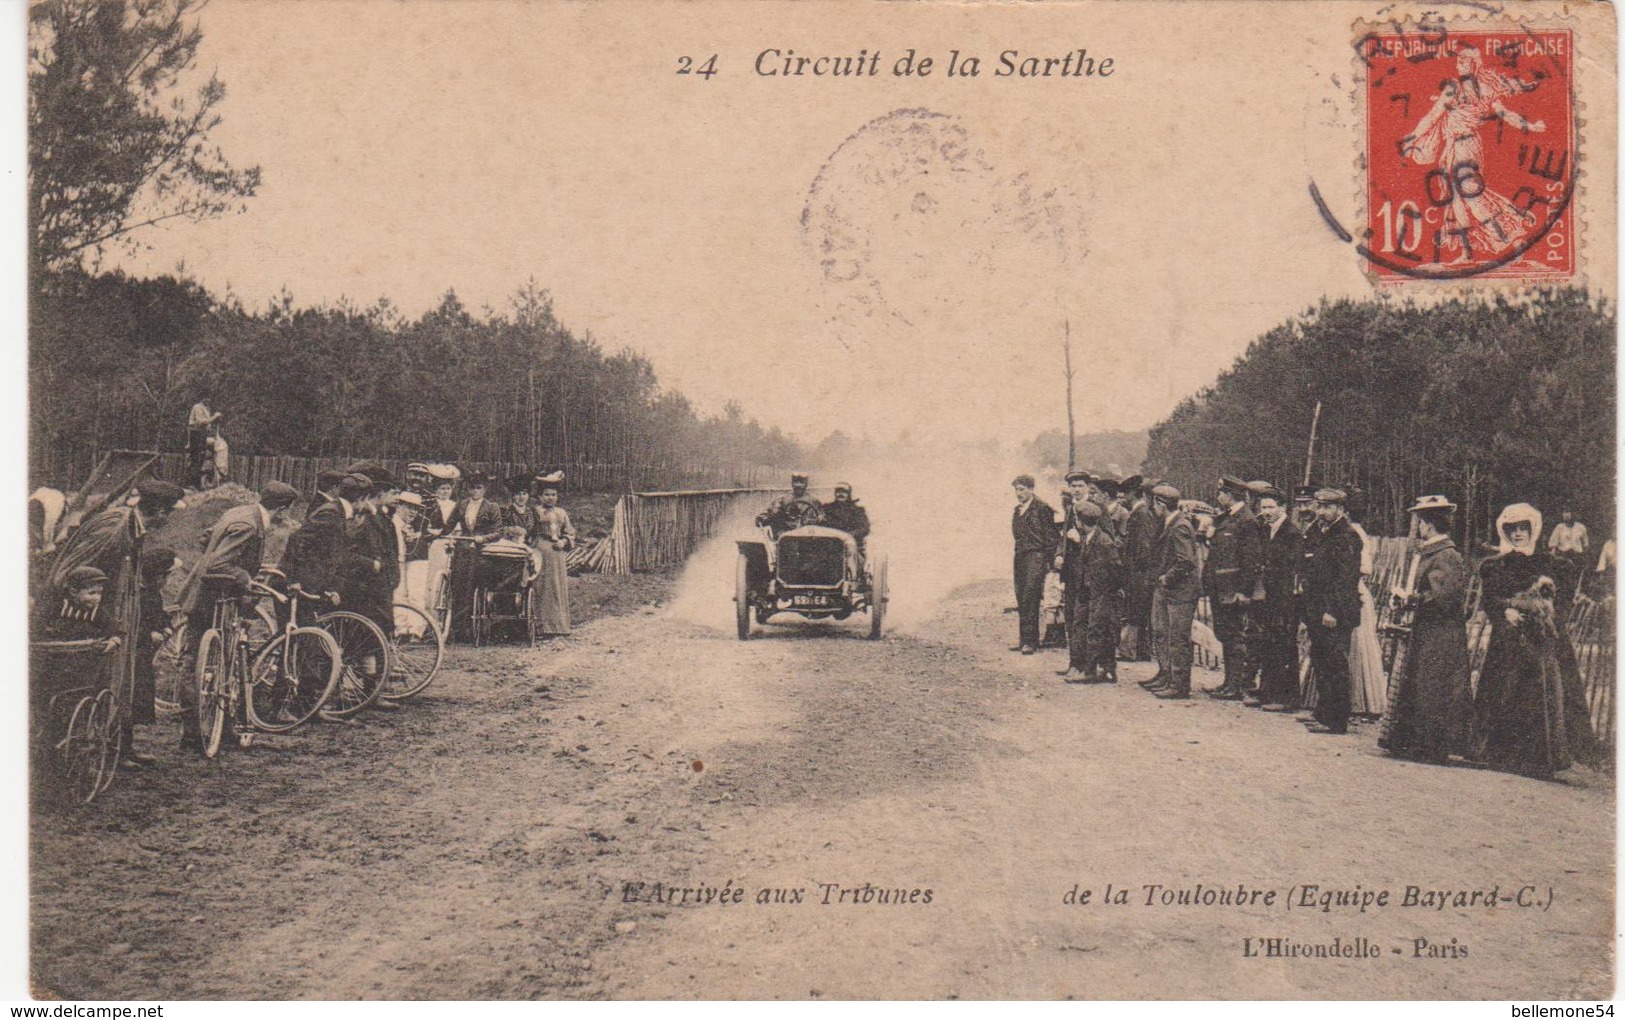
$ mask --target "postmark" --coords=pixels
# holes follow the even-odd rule
[[[1355,46],[1362,80],[1359,88],[1364,107],[1363,223],[1355,242],[1370,277],[1380,285],[1474,279],[1540,284],[1570,282],[1579,270],[1574,201],[1580,158],[1572,71],[1576,44],[1572,28],[1439,20],[1359,26]]]

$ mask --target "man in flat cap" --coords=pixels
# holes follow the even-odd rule
[[[1040,627],[1044,582],[1058,543],[1054,510],[1034,495],[1035,481],[1031,475],[1021,474],[1011,482],[1017,500],[1011,517],[1014,546],[1013,572],[1019,622],[1019,643],[1010,649],[1025,655],[1034,655],[1040,640]]]
[[[369,491],[348,526],[347,533],[354,562],[364,566],[351,575],[346,586],[340,589],[348,608],[365,616],[380,627],[386,635],[393,635],[393,597],[400,580],[405,553],[404,537],[396,525],[393,505],[400,486],[391,473],[381,465],[373,464],[368,475]]]
[[[1129,514],[1124,525],[1124,555],[1127,572],[1126,589],[1126,620],[1121,642],[1121,657],[1133,661],[1145,661],[1151,658],[1152,642],[1151,613],[1154,588],[1153,563],[1160,527],[1151,505],[1151,494],[1156,481],[1136,475],[1125,479],[1121,486],[1130,499]]]
[[[282,521],[298,498],[298,493],[291,485],[272,480],[260,489],[257,502],[235,506],[226,510],[209,530],[203,551],[184,580],[178,603],[187,620],[182,650],[182,676],[191,677],[199,640],[211,625],[215,600],[228,593],[215,582],[206,580],[207,575],[233,573],[252,578],[261,568],[265,540],[274,522]],[[201,743],[196,708],[196,688],[183,682],[180,686],[183,728],[182,749],[201,749]]]
[[[1244,481],[1228,474],[1220,479],[1215,498],[1217,510],[1209,543],[1209,552],[1203,572],[1204,588],[1211,608],[1213,631],[1221,644],[1224,675],[1222,684],[1206,693],[1220,700],[1242,700],[1249,676],[1254,670],[1247,639],[1251,634],[1251,609],[1255,600],[1262,601],[1262,539],[1255,519],[1246,506],[1247,488]]]
[[[1309,634],[1311,663],[1315,673],[1318,697],[1313,716],[1318,724],[1311,732],[1334,734],[1347,734],[1351,705],[1349,654],[1351,635],[1361,616],[1359,589],[1362,542],[1347,520],[1344,490],[1326,487],[1315,492],[1316,524],[1305,537],[1299,563],[1300,609]]]
[[[1098,527],[1102,515],[1099,506],[1093,502],[1088,472],[1075,470],[1065,474],[1066,489],[1061,494],[1061,542],[1053,563],[1063,586],[1062,611],[1069,653],[1068,667],[1056,674],[1071,680],[1082,676],[1088,669],[1088,622],[1089,596],[1083,582],[1082,548],[1084,529],[1081,513],[1083,507],[1091,507],[1094,526]]]
[[[1069,667],[1059,673],[1069,683],[1116,683],[1116,647],[1121,617],[1121,602],[1124,573],[1119,543],[1104,526],[1104,515],[1096,503],[1086,500],[1074,503],[1068,514],[1065,552],[1054,559],[1066,589]]]
[[[1165,699],[1189,699],[1191,691],[1191,629],[1201,590],[1201,571],[1194,528],[1189,518],[1180,508],[1181,492],[1165,482],[1154,487],[1153,500],[1163,523],[1156,550],[1154,570],[1155,580],[1152,613],[1153,639],[1158,666],[1157,674],[1143,685]]]

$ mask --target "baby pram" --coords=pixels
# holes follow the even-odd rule
[[[517,623],[523,625],[529,643],[535,645],[537,637],[534,608],[535,582],[539,571],[533,551],[522,541],[504,538],[486,544],[480,551],[475,575],[472,614],[472,633],[474,645],[478,646],[493,640],[497,628]]]

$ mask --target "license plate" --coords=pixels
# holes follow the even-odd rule
[[[824,595],[797,595],[792,597],[792,605],[799,607],[826,607],[834,604],[833,597]]]

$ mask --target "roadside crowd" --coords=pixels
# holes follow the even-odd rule
[[[1346,735],[1355,716],[1383,717],[1380,745],[1396,756],[1435,763],[1466,762],[1547,778],[1579,761],[1595,761],[1599,754],[1576,656],[1565,627],[1584,569],[1583,529],[1566,510],[1560,532],[1541,549],[1542,514],[1526,503],[1508,505],[1498,517],[1499,548],[1477,566],[1478,606],[1469,605],[1471,572],[1451,537],[1456,506],[1443,495],[1421,495],[1409,508],[1413,538],[1382,636],[1369,583],[1375,544],[1349,514],[1361,495],[1350,487],[1305,485],[1290,498],[1270,482],[1219,478],[1212,506],[1187,498],[1173,485],[1136,476],[1120,480],[1078,471],[1070,473],[1058,512],[1036,496],[1032,476],[1016,477],[1012,524],[1019,638],[1012,650],[1034,655],[1040,645],[1046,575],[1057,570],[1064,590],[1060,609],[1070,661],[1058,675],[1075,684],[1116,683],[1118,660],[1155,660],[1156,673],[1140,685],[1162,700],[1188,700],[1199,604],[1205,600],[1212,633],[1222,651],[1223,681],[1205,694],[1278,714],[1308,710],[1312,733]],[[1475,690],[1472,682],[1467,620],[1476,607],[1486,613],[1491,631]],[[1612,543],[1597,566],[1597,577],[1612,580]]]
[[[308,497],[278,480],[263,485],[254,502],[228,508],[208,529],[195,556],[147,542],[184,503],[185,490],[161,479],[142,478],[128,495],[77,520],[62,492],[43,488],[29,497],[32,641],[99,642],[103,654],[120,653],[115,673],[128,664],[133,690],[129,711],[122,714],[126,766],[138,768],[152,761],[130,744],[132,726],[156,722],[156,652],[178,628],[183,678],[220,599],[240,595],[267,564],[267,540],[301,501],[306,510],[276,563],[279,583],[310,596],[301,611],[326,603],[360,613],[393,638],[399,602],[448,618],[451,639],[468,640],[476,587],[485,579],[485,554],[526,564],[518,583],[536,593],[525,605],[537,634],[569,634],[568,557],[577,537],[567,512],[558,504],[563,472],[509,478],[504,502],[489,497],[491,479],[446,464],[408,464],[403,483],[381,462],[361,462],[343,471],[322,471]],[[179,683],[184,748],[199,747],[195,686]],[[172,611],[165,596],[172,572],[186,568]],[[52,678],[39,676],[31,687],[40,696],[49,696]],[[466,543],[481,555],[452,555],[458,543]]]

